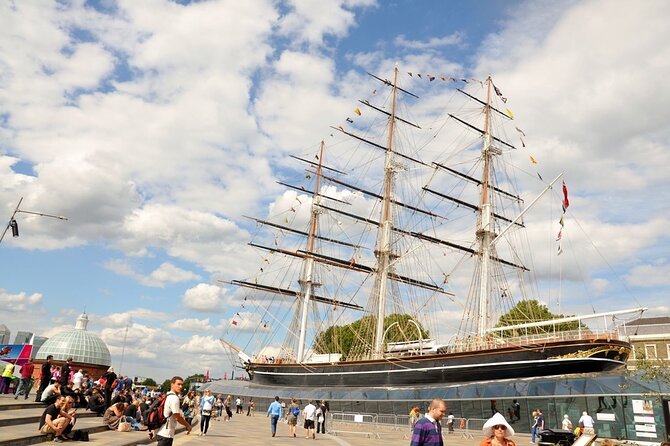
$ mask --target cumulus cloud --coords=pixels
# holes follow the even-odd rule
[[[225,290],[218,286],[204,283],[201,283],[187,290],[182,298],[182,303],[185,308],[192,310],[204,312],[212,312],[214,313],[223,311],[223,299],[225,292]]]
[[[462,35],[458,31],[447,36],[441,37],[433,37],[425,41],[409,40],[403,35],[397,36],[394,41],[395,45],[405,48],[417,50],[424,50],[458,44],[462,42]]]
[[[136,357],[151,360],[164,357],[174,350],[174,346],[175,338],[168,332],[161,328],[150,327],[142,324],[133,323],[131,327],[104,328],[100,333],[100,337],[107,345],[113,357],[120,357],[122,350],[128,357]]]
[[[219,341],[211,336],[204,336],[194,335],[186,342],[179,346],[179,350],[190,353],[214,355],[220,355],[225,351]]]
[[[325,37],[329,35],[343,36],[349,28],[355,24],[355,16],[352,10],[355,7],[368,7],[376,5],[377,0],[338,0],[324,3],[317,0],[291,0],[287,2],[290,8],[288,13],[280,19],[279,26],[280,33],[300,43],[304,42],[318,45],[322,44]]]
[[[184,319],[179,319],[169,323],[166,325],[168,328],[175,329],[183,331],[198,332],[206,332],[211,331],[213,327],[210,324],[209,318],[204,319],[190,318]]]
[[[10,293],[3,289],[0,289],[0,307],[9,312],[22,312],[27,311],[42,302],[42,293],[36,293],[28,294],[24,292],[14,294]]]
[[[632,285],[645,288],[652,287],[666,287],[670,286],[670,266],[666,259],[660,259],[656,264],[648,264],[635,266],[626,277],[627,282]]]
[[[181,269],[168,262],[164,262],[156,269],[147,275],[143,275],[134,270],[131,264],[127,261],[120,259],[114,259],[105,263],[106,268],[120,275],[128,277],[146,286],[155,287],[163,287],[170,283],[175,283],[186,282],[200,279],[199,275],[192,272]]]

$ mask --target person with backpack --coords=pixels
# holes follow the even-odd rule
[[[159,423],[164,420],[168,420],[162,426],[157,435],[157,446],[171,446],[173,443],[177,423],[183,425],[187,431],[188,436],[191,431],[191,426],[186,420],[181,412],[179,394],[181,394],[184,382],[183,378],[175,375],[171,380],[171,390],[165,396],[159,400],[158,407],[162,406],[163,411],[158,410],[157,417],[152,417],[152,410],[150,407],[150,413],[147,419],[148,427],[151,428],[152,419],[159,418],[155,420]],[[162,412],[162,418],[160,415]]]
[[[289,437],[296,437],[296,431],[297,421],[300,414],[300,408],[295,399],[291,399],[291,403],[288,409],[287,413],[287,417],[288,431]]]
[[[273,438],[276,435],[277,423],[279,419],[282,415],[282,407],[279,401],[279,397],[275,396],[274,400],[268,408],[267,412],[267,416],[271,418],[271,434]]]

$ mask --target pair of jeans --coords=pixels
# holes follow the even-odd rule
[[[201,433],[202,433],[206,434],[208,430],[210,421],[211,415],[205,415],[201,414],[201,418],[200,427]]]
[[[31,387],[31,378],[22,378],[20,381],[15,393],[15,399],[17,399],[19,395],[23,392],[26,400],[27,398],[28,400],[28,394]]]
[[[536,442],[537,432],[538,434],[538,428],[537,426],[533,426],[531,429],[531,442],[534,443]]]
[[[140,430],[142,427],[142,425],[138,422],[134,418],[129,416],[125,416],[125,421],[131,424],[131,426],[133,429],[134,430]]]
[[[278,415],[271,415],[271,433],[274,434],[276,433],[277,425],[279,417]]]

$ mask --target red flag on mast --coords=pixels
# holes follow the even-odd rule
[[[566,185],[564,181],[562,185],[563,195],[563,210],[565,213],[565,210],[569,207],[568,190]]]

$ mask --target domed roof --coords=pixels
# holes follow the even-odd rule
[[[78,317],[77,322],[74,328],[60,333],[48,339],[41,347],[35,357],[36,361],[45,360],[48,355],[53,355],[54,360],[60,361],[64,361],[71,357],[75,363],[105,366],[111,366],[111,356],[109,350],[106,345],[98,335],[87,331],[88,318],[85,313]]]

